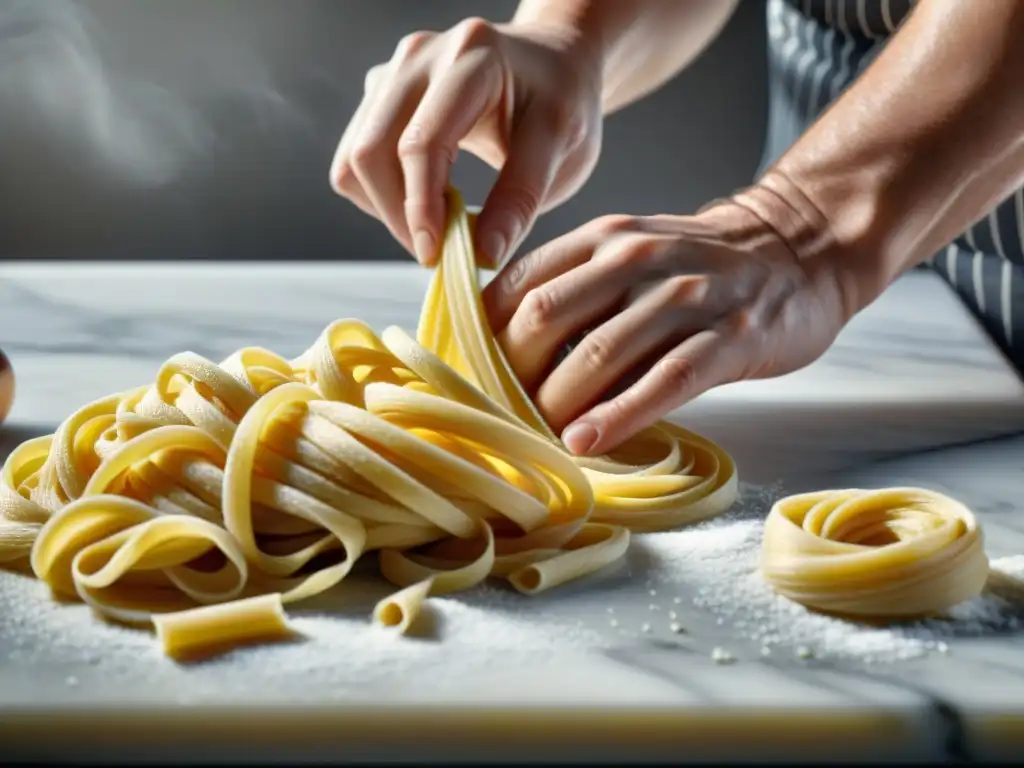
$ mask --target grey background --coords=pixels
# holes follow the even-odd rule
[[[0,0],[0,258],[211,259],[406,259],[382,226],[330,192],[326,175],[337,139],[359,100],[365,69],[389,57],[400,36],[416,29],[442,29],[471,14],[503,21],[514,11],[516,0],[119,0]],[[591,181],[575,199],[542,219],[529,240],[536,244],[606,212],[686,212],[749,181],[758,165],[766,115],[764,3],[745,0],[721,38],[685,73],[649,99],[608,120],[604,155]],[[475,160],[462,158],[454,180],[475,203],[481,201],[493,172]]]

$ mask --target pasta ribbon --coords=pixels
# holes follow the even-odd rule
[[[768,516],[764,531],[762,571],[766,580],[779,593],[811,609],[842,615],[884,619],[913,618],[934,615],[981,593],[989,576],[989,563],[983,548],[982,531],[972,512],[962,504],[941,494],[920,488],[888,488],[879,490],[837,490],[796,495],[776,502]]]
[[[294,361],[257,347],[241,349],[218,364],[187,351],[164,362],[152,383],[86,405],[66,419],[53,435],[28,441],[11,453],[0,474],[0,563],[25,564],[56,592],[82,600],[107,619],[156,628],[166,653],[175,657],[286,633],[283,607],[342,583],[360,557],[376,556],[384,579],[404,589],[376,610],[377,620],[406,630],[428,595],[469,589],[492,575],[531,595],[584,576],[623,557],[633,531],[650,531],[687,524],[719,514],[731,506],[737,494],[737,469],[728,454],[709,440],[663,421],[604,458],[576,459],[566,451],[516,380],[485,320],[472,245],[472,221],[457,193],[451,192],[443,255],[426,295],[416,340],[395,326],[378,335],[358,319],[338,319]]]

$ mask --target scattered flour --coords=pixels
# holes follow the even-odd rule
[[[302,652],[284,655],[271,646],[246,653],[244,664],[261,666],[260,655],[279,656],[274,675],[285,678],[317,676],[342,684],[355,680],[362,682],[381,682],[415,678],[416,687],[428,686],[435,691],[459,688],[461,679],[476,670],[495,665],[520,669],[553,652],[576,652],[601,646],[602,640],[598,633],[529,612],[525,617],[504,609],[479,594],[471,593],[450,598],[434,598],[429,602],[423,635],[402,637],[370,624],[365,617],[340,620],[334,616],[301,617],[293,621],[294,626],[309,638]]]
[[[485,587],[451,598],[433,598],[416,635],[403,637],[372,624],[366,603],[338,611],[295,608],[291,622],[301,636],[296,642],[243,648],[202,664],[180,665],[164,657],[153,633],[112,625],[97,619],[84,604],[54,603],[46,586],[26,576],[0,572],[0,603],[4,608],[0,629],[0,662],[10,671],[23,670],[33,681],[48,675],[60,695],[82,688],[101,698],[105,690],[122,702],[125,694],[145,700],[156,698],[184,704],[206,701],[275,700],[342,699],[360,693],[372,693],[374,700],[443,695],[446,689],[458,690],[469,675],[496,664],[513,669],[524,667],[528,661],[597,648],[606,642],[598,633],[561,618],[555,610],[522,612],[523,597],[498,587]],[[364,588],[385,594],[379,583]]]
[[[686,530],[637,537],[635,545],[644,548],[651,563],[648,582],[662,592],[687,592],[695,606],[713,613],[718,624],[737,637],[760,643],[765,656],[777,649],[804,658],[840,657],[868,662],[899,661],[948,650],[948,639],[1024,629],[1024,555],[991,561],[993,575],[986,593],[952,610],[947,620],[932,620],[877,627],[816,614],[774,593],[760,575],[759,565],[764,519],[774,501],[784,496],[780,486],[758,487],[743,485],[740,500],[728,514]]]
[[[182,704],[223,701],[316,701],[362,698],[404,700],[426,696],[442,701],[446,691],[458,692],[481,671],[525,669],[533,662],[550,663],[621,643],[626,630],[618,627],[635,612],[640,637],[667,631],[682,639],[700,636],[699,624],[714,623],[709,640],[749,643],[764,656],[787,655],[795,659],[844,659],[872,662],[898,661],[947,650],[948,639],[1024,629],[1024,556],[992,561],[993,577],[984,595],[956,608],[948,619],[875,627],[818,615],[775,594],[763,581],[758,570],[764,517],[782,489],[746,486],[731,513],[686,530],[635,537],[625,571],[576,593],[526,599],[503,585],[488,585],[453,597],[431,599],[426,618],[412,636],[400,637],[369,622],[372,606],[388,589],[375,578],[347,580],[342,589],[289,610],[301,638],[293,643],[243,648],[203,664],[179,665],[164,657],[152,633],[103,623],[83,604],[54,602],[45,585],[27,576],[0,571],[0,703],[32,686],[34,698],[48,695],[62,701],[87,691],[91,700],[161,700]],[[733,660],[721,650],[713,659],[721,664]]]

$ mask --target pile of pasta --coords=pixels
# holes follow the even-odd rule
[[[168,656],[189,656],[289,634],[284,607],[339,585],[363,556],[375,553],[382,576],[401,590],[376,607],[376,620],[405,630],[429,595],[468,589],[490,577],[506,578],[520,593],[535,594],[605,567],[625,555],[632,531],[657,531],[709,518],[730,508],[737,494],[737,470],[730,456],[714,443],[666,421],[650,428],[609,457],[572,458],[541,417],[502,356],[484,316],[472,243],[472,218],[453,190],[442,256],[425,298],[416,340],[394,326],[377,335],[365,323],[349,319],[331,323],[309,349],[293,361],[261,348],[244,348],[218,364],[186,351],[164,362],[153,383],[91,403],[71,415],[52,435],[27,441],[10,454],[0,477],[0,563],[26,566],[60,596],[80,599],[110,621],[154,627]]]
[[[534,594],[597,571],[624,556],[632,533],[665,530],[711,518],[727,510],[737,498],[738,482],[734,460],[711,440],[662,421],[608,456],[582,459],[568,454],[510,370],[485,319],[472,244],[472,217],[452,190],[442,258],[427,291],[415,340],[395,326],[379,335],[358,319],[333,322],[307,351],[292,361],[262,348],[244,348],[218,364],[188,352],[164,362],[153,383],[91,403],[70,416],[53,435],[27,441],[10,454],[0,475],[0,565],[28,568],[59,596],[81,599],[107,620],[154,628],[170,657],[202,656],[244,643],[291,636],[284,607],[339,585],[363,556],[375,554],[382,577],[399,589],[373,611],[376,621],[406,632],[430,595],[469,589],[490,577],[504,578],[521,593]],[[767,515],[762,556],[762,575],[777,592],[814,610],[863,617],[897,618],[934,614],[983,591],[989,570],[978,522],[963,504],[935,492],[914,488],[827,491],[782,498]]]

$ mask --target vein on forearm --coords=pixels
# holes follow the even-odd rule
[[[867,293],[879,292],[897,275],[935,253],[1024,182],[1024,0],[988,0],[979,3],[956,0],[920,0],[912,14],[868,70],[765,175],[780,174],[800,188],[825,217],[837,246],[875,283]]]

